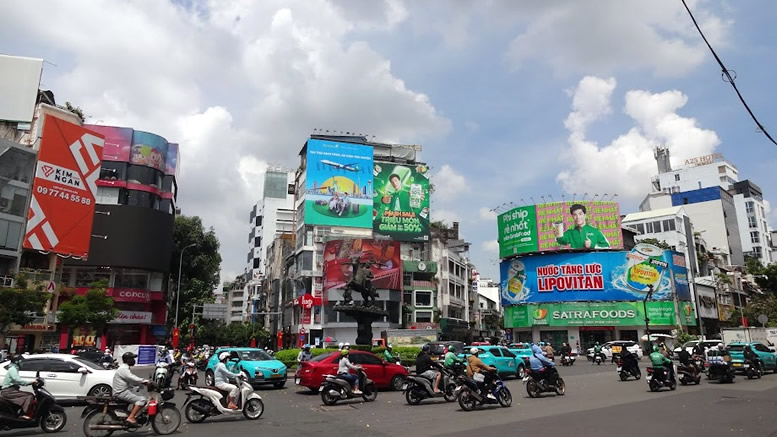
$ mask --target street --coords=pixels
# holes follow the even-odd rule
[[[702,379],[700,386],[681,386],[675,391],[650,392],[644,380],[620,382],[613,365],[607,364],[596,366],[580,360],[575,366],[558,368],[567,385],[567,395],[544,394],[540,399],[529,399],[522,381],[511,379],[506,382],[514,397],[511,408],[487,407],[471,412],[462,412],[457,402],[447,403],[443,400],[426,400],[414,408],[407,405],[401,392],[380,392],[375,402],[347,401],[331,407],[323,407],[319,394],[294,386],[291,378],[284,390],[260,389],[266,408],[262,418],[254,422],[245,420],[242,415],[234,418],[211,418],[200,424],[190,424],[184,419],[178,433],[200,437],[218,435],[226,431],[231,435],[248,435],[259,432],[274,436],[338,436],[365,433],[396,436],[401,435],[497,435],[517,432],[542,433],[546,435],[580,434],[627,431],[629,436],[653,436],[657,434],[710,437],[734,434],[748,436],[773,436],[777,431],[774,413],[777,409],[777,375],[769,374],[757,381],[738,376],[733,384],[722,385]],[[82,436],[81,406],[67,407],[68,423],[62,434],[68,436]],[[39,429],[1,433],[10,436],[25,436],[40,433]],[[180,408],[185,400],[185,392],[179,390],[174,400]],[[149,427],[136,435],[153,435]],[[643,373],[648,360],[644,359],[640,363]]]

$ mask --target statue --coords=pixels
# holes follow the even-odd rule
[[[377,297],[377,292],[371,282],[374,277],[371,266],[380,264],[372,260],[360,261],[360,257],[356,256],[351,259],[352,267],[352,277],[344,287],[343,300],[342,305],[353,305],[352,291],[357,291],[361,293],[363,298],[364,306],[370,306],[374,305]]]

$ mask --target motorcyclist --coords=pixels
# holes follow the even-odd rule
[[[165,363],[169,365],[173,363],[174,362],[170,352],[169,352],[167,348],[163,348],[160,353],[158,358],[157,363]]]
[[[463,363],[464,359],[459,357],[455,352],[455,348],[450,344],[446,353],[444,360],[444,366],[447,368],[452,369],[455,363]]]
[[[398,358],[394,356],[391,343],[390,345],[389,343],[384,351],[383,356],[386,362],[393,363],[397,362],[400,360]]]
[[[476,347],[472,347],[470,350],[470,355],[467,359],[466,373],[468,378],[474,379],[474,374],[479,373],[484,376],[484,380],[481,386],[487,392],[487,396],[491,399],[496,399],[492,392],[491,388],[493,384],[493,376],[496,372],[496,368],[492,366],[487,366],[478,356],[480,350]]]
[[[229,383],[229,378],[237,378],[241,376],[240,373],[235,373],[228,370],[226,366],[226,362],[230,356],[230,352],[221,352],[218,357],[219,361],[214,370],[214,386],[221,390],[229,392],[228,397],[228,409],[238,409],[238,406],[234,402],[239,392],[238,386]]]
[[[416,374],[426,378],[433,382],[433,389],[435,394],[441,393],[438,387],[439,387],[442,374],[436,370],[435,370],[433,362],[429,353],[431,348],[428,344],[424,344],[416,360]]]
[[[310,361],[313,357],[311,350],[310,352],[311,347],[309,344],[305,344],[303,349],[298,353],[297,359],[297,363],[300,364],[305,361]]]
[[[532,348],[532,355],[529,357],[530,365],[533,374],[535,374],[540,379],[546,379],[547,373],[546,371],[542,371],[547,367],[550,368],[554,367],[554,362],[548,359],[544,356],[540,347],[535,345]]]
[[[694,345],[692,352],[692,354],[694,358],[699,357],[703,359],[705,356],[705,352],[704,347],[703,347],[701,342],[699,342]]]
[[[543,349],[544,352],[546,357],[552,362],[554,362],[554,350],[551,344],[547,342]]]
[[[571,346],[566,343],[562,343],[562,348],[561,346],[560,352],[562,356],[567,356],[567,357],[571,356],[572,351]]]
[[[760,370],[760,364],[758,361],[758,357],[752,349],[749,344],[744,347],[743,353],[745,362],[750,364],[754,368],[757,370]]]
[[[180,361],[180,374],[178,380],[178,387],[180,390],[181,384],[181,380],[183,377],[188,363],[196,363],[191,351],[187,351],[184,355],[181,356]]]
[[[122,355],[122,363],[114,375],[112,383],[112,391],[115,397],[128,403],[133,404],[133,408],[126,421],[131,424],[136,425],[135,416],[147,402],[149,398],[139,395],[132,388],[145,384],[149,384],[148,380],[138,377],[131,372],[130,367],[134,366],[137,355],[131,352],[127,352]]]
[[[700,370],[695,365],[691,358],[691,354],[684,348],[678,353],[679,363],[684,367],[691,369],[696,376]]]
[[[622,363],[622,370],[627,371],[636,371],[636,368],[638,368],[637,357],[632,353],[625,347],[621,351],[620,355]]]
[[[110,349],[105,347],[104,354],[99,362],[104,363],[112,364],[113,362],[113,357]]]
[[[34,395],[32,393],[21,391],[20,386],[30,385],[34,381],[29,381],[20,377],[19,374],[20,363],[24,358],[20,355],[13,355],[10,360],[11,364],[9,365],[0,390],[0,397],[13,404],[18,406],[21,410],[21,414],[20,418],[26,420],[32,419],[28,414],[31,405],[34,399]]]
[[[597,341],[594,345],[593,352],[593,356],[592,365],[594,361],[595,362],[596,357],[602,355],[602,347]],[[604,361],[604,357],[602,357],[602,361]]]
[[[355,365],[352,364],[349,359],[349,349],[342,349],[340,353],[342,356],[338,365],[338,376],[351,383],[353,387],[352,391],[354,395],[361,395],[362,393],[359,389],[359,376],[350,373],[351,370],[356,370],[361,369],[361,366]]]
[[[674,372],[674,367],[670,359],[660,352],[659,346],[655,345],[653,347],[653,351],[650,356],[652,367],[657,368],[665,368],[668,373],[668,379],[671,380],[675,379]]]

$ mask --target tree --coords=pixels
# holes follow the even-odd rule
[[[96,331],[101,333],[106,325],[117,317],[119,311],[115,308],[113,299],[106,295],[107,281],[103,280],[90,284],[90,288],[85,295],[74,295],[69,300],[62,303],[59,307],[60,314],[58,318],[60,322],[69,326],[74,329],[78,327],[90,326]]]
[[[777,263],[772,263],[766,267],[762,267],[759,273],[755,275],[756,282],[762,291],[775,295],[777,295]]]
[[[773,327],[777,325],[777,295],[770,293],[769,294],[756,296],[749,300],[748,304],[742,311],[747,319],[749,324],[754,325],[758,324],[757,319],[760,314],[765,314],[768,318],[767,326]]]
[[[760,262],[756,257],[745,255],[745,263],[746,273],[754,275],[759,275],[763,273],[764,268]]]
[[[213,291],[219,284],[219,273],[222,258],[219,253],[220,244],[212,227],[206,231],[199,216],[178,216],[175,223],[174,238],[174,249],[172,254],[170,271],[173,278],[173,283],[171,305],[168,312],[168,321],[171,325],[175,319],[176,298],[174,294],[178,289],[179,260],[181,260],[181,251],[190,244],[195,245],[184,250],[181,266],[180,301],[180,312],[179,319],[189,321],[193,305],[199,305],[213,301]],[[185,325],[180,320],[178,326]]]
[[[667,243],[663,240],[659,240],[655,238],[647,238],[639,240],[639,243],[644,243],[653,245],[666,250],[672,250],[672,247]]]
[[[70,102],[66,102],[65,105],[65,109],[70,112],[78,116],[82,123],[85,122],[86,118],[83,109],[77,106],[72,105]]]
[[[226,324],[220,320],[206,320],[197,321],[195,329],[195,341],[199,344],[217,345],[249,346],[252,338],[255,338],[257,344],[265,344],[270,334],[260,325],[254,325],[247,323],[236,323]],[[190,341],[190,337],[185,339]]]
[[[28,289],[28,284],[26,278],[22,275],[18,275],[15,281],[16,288],[0,288],[0,319],[0,334],[6,335],[11,325],[25,325],[29,323],[38,315],[42,315],[44,306],[47,302],[50,295],[43,290],[42,284],[33,289]]]

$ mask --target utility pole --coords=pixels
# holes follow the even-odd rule
[[[645,317],[645,323],[648,346],[651,342],[650,335],[649,320],[646,303],[652,295],[654,291],[653,284],[647,286],[649,290],[643,301],[643,309]]]

